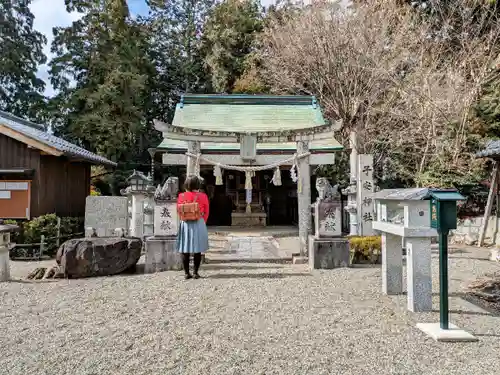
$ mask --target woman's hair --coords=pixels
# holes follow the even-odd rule
[[[199,178],[195,175],[191,175],[186,178],[184,185],[185,190],[190,192],[195,190],[199,190],[200,188],[200,182]]]

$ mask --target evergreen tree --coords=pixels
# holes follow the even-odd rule
[[[44,82],[36,76],[38,66],[46,62],[46,57],[43,52],[43,47],[47,39],[40,33],[33,29],[34,16],[28,8],[32,0],[1,0],[0,5],[0,109],[36,121],[40,121],[40,111],[43,101]]]
[[[232,92],[236,81],[245,71],[250,72],[252,63],[247,58],[255,48],[255,39],[257,35],[263,29],[263,14],[259,0],[225,0],[215,7],[208,18],[203,37],[206,54],[205,61],[211,73],[213,89],[218,92]],[[256,91],[260,90],[257,84]]]
[[[66,2],[68,12],[76,10],[84,14],[80,20],[73,22],[72,26],[53,30],[55,37],[51,50],[57,55],[50,63],[51,80],[54,88],[61,92],[50,103],[63,117],[54,116],[56,131],[89,149],[118,162],[125,162],[131,160],[133,156],[144,151],[147,145],[141,146],[142,137],[146,132],[146,114],[148,105],[147,82],[153,71],[146,57],[147,51],[147,30],[130,17],[126,0],[71,0]]]
[[[148,3],[151,9],[150,16],[143,20],[151,32],[149,59],[156,68],[155,78],[150,87],[154,105],[152,117],[170,121],[173,115],[176,103],[182,93],[205,93],[210,92],[210,86],[209,77],[203,63],[203,57],[201,49],[201,38],[207,15],[215,4],[216,0],[173,0],[167,1],[155,0]]]

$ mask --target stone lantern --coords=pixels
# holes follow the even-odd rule
[[[145,215],[153,216],[153,211],[147,208],[151,206],[150,201],[154,192],[154,188],[152,185],[152,179],[141,172],[134,170],[127,180],[129,186],[121,194],[128,196],[130,201],[131,213],[129,230],[130,236],[134,237],[143,238],[145,234],[150,234],[151,231],[149,227],[152,227],[152,217],[145,218]],[[145,223],[147,228],[145,229]]]
[[[0,219],[0,281],[6,281],[10,280],[9,250],[10,240],[10,233],[18,230],[18,226],[14,225],[4,225]]]

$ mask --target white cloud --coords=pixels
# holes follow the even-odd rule
[[[53,55],[50,52],[50,47],[53,40],[52,28],[60,26],[68,26],[72,24],[72,22],[80,18],[82,15],[75,12],[71,13],[67,13],[64,0],[34,0],[30,6],[30,8],[35,17],[34,24],[34,28],[46,36],[48,42],[44,49],[44,51],[50,61]],[[54,96],[54,91],[48,80],[48,65],[43,65],[39,67],[38,76],[46,82],[45,94],[48,96]]]

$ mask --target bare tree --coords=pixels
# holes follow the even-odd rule
[[[436,164],[453,170],[464,179],[471,173],[471,145],[469,113],[490,73],[490,68],[498,53],[496,47],[500,31],[498,21],[486,6],[476,5],[471,11],[470,0],[457,0],[454,6],[441,7],[439,1],[434,5],[442,20],[439,24],[428,22],[410,7],[401,6],[390,0],[374,0],[350,9],[344,9],[324,3],[310,7],[292,15],[284,22],[271,23],[264,33],[262,54],[268,79],[277,92],[314,93],[319,99],[328,118],[343,120],[345,133],[355,128],[360,136],[360,151],[375,154],[377,163],[382,164],[395,175],[406,180],[416,180],[428,184],[436,183],[428,178],[429,172]]]

